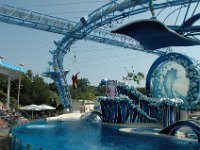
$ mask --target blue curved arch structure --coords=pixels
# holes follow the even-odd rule
[[[137,1],[128,0],[128,1],[119,2],[117,1],[113,1],[101,7],[88,15],[88,18],[81,18],[80,22],[76,24],[74,28],[68,33],[63,38],[61,41],[56,43],[57,47],[54,51],[50,51],[53,56],[53,68],[55,72],[59,72],[61,77],[65,84],[65,86],[61,88],[59,86],[62,84],[57,83],[58,88],[64,90],[64,92],[60,93],[61,97],[63,97],[63,101],[67,101],[67,104],[70,98],[69,96],[70,94],[67,83],[66,78],[64,75],[63,63],[64,55],[70,51],[70,46],[78,40],[80,40],[84,38],[94,30],[105,24],[109,24],[112,20],[118,20],[126,17],[132,15],[138,14],[147,11],[149,7],[149,0],[145,0]],[[158,3],[154,5],[154,9],[159,9],[168,7],[194,3],[198,2],[198,0],[184,1],[174,0],[173,2],[169,1],[165,1]],[[143,6],[141,7],[137,7],[135,6]],[[66,95],[63,93],[67,93]],[[129,9],[132,8],[134,9]]]
[[[169,54],[165,54],[160,57],[154,62],[150,68],[146,78],[146,91],[148,96],[151,97],[160,98],[162,97],[177,98],[183,99],[186,105],[185,107],[190,108],[196,107],[197,102],[198,104],[200,89],[199,91],[200,85],[200,73],[199,68],[196,63],[193,60],[186,56],[182,54],[176,53],[167,53]],[[185,72],[185,76],[183,78],[189,82],[187,87],[185,88],[188,88],[185,93],[181,95],[176,93],[177,91],[175,88],[176,84],[176,80],[180,79],[180,77],[178,77],[179,68],[172,68],[174,69],[167,68],[167,66],[169,62],[173,62],[175,66],[176,65],[180,65],[183,69],[181,69]],[[175,92],[176,94],[178,96],[174,96]],[[164,90],[162,90],[164,86],[165,87]],[[163,73],[166,72],[168,73]]]
[[[182,127],[188,127],[192,129],[196,135],[198,139],[199,143],[200,141],[200,122],[195,120],[186,120],[184,121],[179,121],[173,124],[172,124],[169,126],[165,128],[160,131],[159,132],[159,133],[164,134],[170,135],[174,136],[176,132],[177,131]]]

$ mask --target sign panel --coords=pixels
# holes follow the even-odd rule
[[[107,81],[106,90],[106,96],[109,97],[115,97],[116,95],[116,91],[117,81],[115,80],[109,80]]]

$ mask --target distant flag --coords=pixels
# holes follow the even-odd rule
[[[81,72],[76,73],[76,74],[72,76],[73,88],[76,89],[77,87],[77,83],[76,83],[78,79],[78,74]]]

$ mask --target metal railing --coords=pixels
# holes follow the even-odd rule
[[[19,138],[17,138],[14,134],[10,133],[9,135],[10,141],[10,149],[8,150],[43,150],[45,149],[40,146],[37,146],[35,145],[24,141]],[[17,124],[13,127],[12,128],[10,131],[11,133],[12,131],[13,130],[19,127],[20,126],[27,124],[28,123],[27,122],[23,123],[19,123]],[[28,122],[29,123],[32,123],[36,121],[37,120],[32,120]]]
[[[10,150],[45,150],[41,147],[39,147],[29,143],[25,142],[18,138],[13,135],[11,135],[10,138],[11,142],[10,143]]]

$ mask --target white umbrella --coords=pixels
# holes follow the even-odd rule
[[[44,104],[40,105],[39,104],[39,108],[42,110],[55,110],[57,108]]]
[[[30,105],[29,105],[19,108],[21,110],[32,111],[32,119],[33,117],[33,111],[38,111],[42,110],[38,105],[32,104]]]
[[[40,111],[41,109],[38,105],[32,104],[30,105],[29,105],[19,108],[21,110],[34,111]]]
[[[55,110],[57,108],[44,104],[38,106],[41,108],[39,109],[44,110]],[[50,116],[50,112],[48,111],[49,112],[49,116]]]

